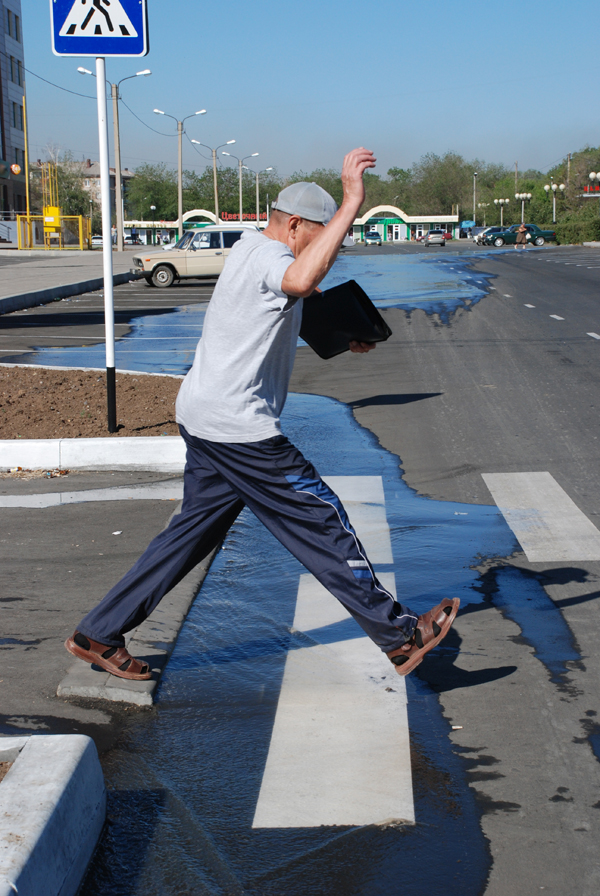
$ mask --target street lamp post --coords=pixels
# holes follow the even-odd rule
[[[504,199],[494,199],[494,204],[500,207],[500,226],[503,227],[503,211],[504,205],[508,205],[510,200],[508,198]]]
[[[476,171],[473,175],[473,219],[475,225],[476,223],[476,191],[477,177],[478,175]]]
[[[522,205],[521,216],[521,223],[524,223],[524,209],[526,201],[531,201],[532,197],[532,193],[515,193],[515,199],[519,201],[520,200]]]
[[[126,80],[141,76],[148,76],[152,74],[151,70],[147,69],[122,79],[117,83],[111,83],[111,94],[113,106],[114,145],[115,159],[115,204],[117,235],[117,251],[123,251],[123,237],[124,233],[123,220],[122,184],[121,167],[119,117],[118,102],[120,85]],[[82,67],[78,67],[78,71],[83,74],[89,74],[94,76],[92,72]]]
[[[215,213],[216,223],[218,223],[219,217],[218,189],[217,170],[217,151],[223,146],[237,143],[235,139],[230,140],[225,143],[215,148],[212,148],[192,138],[190,143],[202,146],[210,150],[212,154],[213,170],[214,201],[215,205]]]
[[[489,208],[490,203],[486,203],[480,202],[481,203],[477,203],[477,208],[482,209],[483,209],[483,223],[484,229],[486,226],[486,214],[485,210],[488,206]]]
[[[254,172],[256,180],[256,217],[257,227],[259,224],[260,216],[259,193],[259,177],[260,173],[271,171],[273,170],[273,166],[267,168],[260,171]]]
[[[156,206],[151,204],[150,209],[152,213],[153,228],[152,239],[152,245],[155,245],[155,235],[156,237],[155,228],[155,216]]]
[[[226,155],[236,159],[238,161],[239,173],[239,219],[241,225],[243,218],[242,193],[242,168],[244,167],[243,162],[249,158],[259,156],[258,152],[253,153],[245,157],[241,158],[236,157],[224,150],[221,155]]]
[[[205,109],[200,110],[180,120],[158,109],[153,109],[154,113],[169,117],[176,121],[178,132],[178,228],[179,240],[183,235],[183,181],[182,158],[182,137],[184,130],[183,126],[185,121],[197,115],[207,114]]]
[[[560,191],[561,194],[564,193],[565,188],[565,184],[557,185],[551,177],[551,185],[545,185],[544,188],[548,197],[551,190],[552,191],[553,207],[553,224],[557,223],[556,222],[556,199],[557,191]]]
[[[596,180],[600,182],[600,171],[596,172],[590,172],[589,174],[589,178],[593,185],[594,180]],[[599,215],[600,213],[600,203],[599,205]]]

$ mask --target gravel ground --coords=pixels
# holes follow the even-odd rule
[[[116,374],[116,392],[118,433],[110,434],[107,429],[106,380],[103,372],[49,370],[41,368],[0,367],[0,439],[32,439],[119,436],[145,436],[178,435],[179,431],[175,421],[175,400],[181,381],[177,378],[140,375]]]

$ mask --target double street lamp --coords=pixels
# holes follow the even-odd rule
[[[554,225],[556,222],[556,199],[557,191],[560,191],[561,194],[564,193],[565,188],[565,184],[557,185],[553,180],[551,185],[545,185],[544,188],[548,197],[551,190],[552,191],[553,205],[553,217],[552,221]]]
[[[114,142],[115,160],[115,202],[117,237],[117,251],[123,251],[124,245],[123,240],[124,236],[123,217],[123,200],[120,146],[119,115],[118,105],[120,85],[126,80],[141,76],[151,76],[151,70],[146,69],[124,78],[117,83],[110,84],[113,109]],[[76,70],[82,74],[88,74],[95,77],[94,73],[81,66]]]
[[[589,173],[589,178],[591,182],[592,188],[594,185],[594,180],[600,182],[600,171],[596,172],[593,171]],[[600,211],[600,204],[599,206],[599,213]]]
[[[259,176],[261,173],[268,172],[274,170],[272,166],[267,168],[260,171],[251,172],[255,174],[256,182],[256,220],[257,226],[259,226],[260,216],[259,188]]]
[[[215,148],[212,148],[194,139],[191,139],[191,143],[201,146],[210,150],[212,154],[213,171],[214,199],[216,224],[219,220],[218,186],[217,175],[217,151],[223,146],[237,143],[235,139],[230,140],[223,144]]]
[[[259,155],[258,151],[243,158],[239,158],[225,151],[222,151],[222,155],[230,156],[238,161],[239,171],[239,220],[241,224],[243,220],[242,199],[242,168],[247,167],[243,165],[245,160]]]
[[[180,120],[158,109],[153,109],[154,113],[169,117],[177,122],[178,136],[178,228],[179,240],[183,235],[183,181],[182,158],[182,137],[184,130],[183,126],[184,122],[190,118],[200,115],[207,114],[205,109],[200,110]]]
[[[502,199],[494,199],[494,204],[500,207],[500,226],[503,227],[503,211],[504,205],[508,205],[510,201],[507,197],[506,199],[500,198]]]
[[[522,206],[521,219],[521,223],[524,223],[524,209],[526,201],[531,201],[532,197],[532,193],[516,193],[515,198],[518,202],[520,199]]]

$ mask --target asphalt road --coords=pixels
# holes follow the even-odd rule
[[[345,355],[325,364],[306,351],[299,352],[291,388],[330,395],[351,404],[358,420],[374,432],[386,448],[398,455],[405,481],[421,494],[440,500],[493,504],[481,475],[487,473],[548,471],[587,517],[598,525],[600,506],[598,398],[600,391],[600,340],[591,334],[600,334],[600,251],[586,248],[548,248],[541,250],[490,252],[475,268],[496,275],[489,295],[471,308],[457,311],[447,326],[421,312],[385,311],[394,336],[368,356]],[[486,596],[486,611],[460,615],[446,649],[459,650],[452,665],[442,656],[422,665],[417,674],[439,693],[447,719],[462,726],[452,737],[470,767],[470,780],[480,799],[483,832],[489,839],[494,863],[486,892],[495,896],[566,891],[591,895],[600,891],[600,864],[597,857],[600,799],[600,673],[597,645],[600,636],[599,565],[597,561],[530,563],[518,546],[510,558],[481,557],[481,590]],[[559,676],[539,659],[545,648],[558,657],[567,646],[572,649]],[[509,607],[513,592],[523,596],[519,607]],[[513,667],[511,674],[493,679],[494,671]],[[537,610],[524,617],[528,602]],[[523,586],[535,589],[527,598]],[[554,625],[555,641],[546,625]]]
[[[356,416],[398,459],[405,481],[420,494],[439,501],[484,504],[494,503],[481,474],[548,472],[587,517],[597,525],[600,515],[597,405],[600,382],[600,304],[600,251],[578,247],[478,252],[469,245],[457,244],[440,249],[409,246],[356,249],[360,254],[439,253],[449,261],[455,254],[493,276],[492,291],[478,303],[453,313],[447,324],[420,311],[385,310],[394,337],[365,357],[347,354],[324,363],[307,348],[298,352],[291,390],[329,395],[350,404]],[[421,666],[415,676],[437,694],[446,720],[455,727],[450,736],[478,802],[482,827],[493,860],[485,896],[521,896],[541,892],[595,896],[600,890],[600,863],[597,852],[600,817],[600,674],[597,645],[600,636],[599,563],[591,560],[530,562],[517,543],[509,558],[485,554],[479,558],[479,586],[485,602],[460,616],[443,649]],[[101,297],[97,294],[0,319],[3,355],[15,356],[34,345],[95,341],[101,332]],[[210,294],[194,282],[161,292],[130,284],[115,290],[120,335],[135,316],[207,299]],[[102,726],[106,720],[82,706],[76,713],[63,712],[63,719]],[[46,725],[54,702],[46,690]],[[108,517],[98,517],[103,531],[109,529]],[[26,543],[21,556],[26,559],[31,549]],[[440,563],[432,549],[431,566]]]

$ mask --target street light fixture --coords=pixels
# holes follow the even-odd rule
[[[243,219],[242,204],[242,168],[244,167],[243,162],[249,158],[259,156],[258,151],[245,157],[241,158],[236,157],[230,153],[222,150],[222,155],[230,156],[238,161],[239,169],[239,219],[241,224]]]
[[[212,154],[213,170],[214,199],[215,207],[215,213],[216,223],[218,223],[219,217],[218,189],[217,174],[217,151],[223,146],[237,143],[235,139],[230,140],[225,143],[220,145],[216,148],[212,148],[192,138],[190,143],[202,146],[210,150]]]
[[[503,227],[503,211],[504,205],[508,205],[510,201],[507,197],[506,199],[494,199],[494,204],[500,207],[500,226]]]
[[[593,181],[596,180],[600,182],[600,171],[596,172],[590,172],[589,174],[589,178],[592,183],[592,187],[593,185]],[[599,205],[599,214],[600,212],[600,203]]]
[[[485,210],[488,206],[489,208],[490,203],[481,202],[477,203],[477,208],[482,209],[483,209],[483,223],[484,229],[486,226],[486,214]]]
[[[256,220],[257,226],[259,226],[260,216],[259,193],[259,177],[260,173],[268,172],[274,170],[272,166],[261,170],[254,172],[250,169],[247,169],[251,171],[255,174],[256,182]]]
[[[179,240],[183,235],[183,182],[182,159],[182,137],[184,130],[183,126],[184,122],[190,118],[200,115],[207,114],[205,109],[200,110],[180,120],[169,114],[159,109],[153,109],[154,113],[171,118],[177,122],[178,136],[178,230]]]
[[[564,193],[565,188],[565,184],[557,185],[551,177],[552,184],[548,186],[548,184],[543,187],[548,197],[549,194],[552,190],[553,206],[553,224],[557,223],[556,222],[556,199],[557,191],[560,191],[561,194]]]
[[[532,193],[516,193],[514,198],[518,201],[520,200],[522,204],[521,223],[524,223],[524,209],[526,201],[531,201],[532,197]]]
[[[146,77],[152,74],[151,70],[146,69],[124,78],[117,83],[110,83],[113,106],[114,145],[115,159],[115,204],[117,235],[117,251],[123,251],[124,246],[123,241],[124,236],[123,217],[123,198],[121,168],[119,119],[118,103],[120,86],[124,81],[142,76]],[[81,66],[76,70],[82,74],[88,74],[95,77],[94,73]]]

